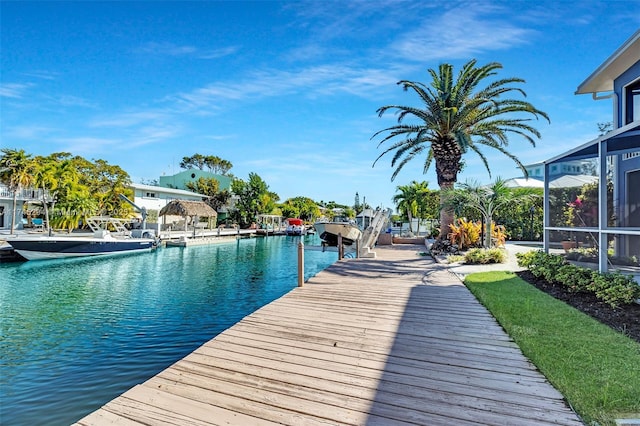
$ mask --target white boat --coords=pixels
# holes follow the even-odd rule
[[[5,241],[10,244],[17,253],[28,260],[37,260],[92,256],[119,255],[151,251],[158,245],[151,229],[135,233],[140,237],[132,237],[131,232],[125,228],[122,221],[118,219],[98,217],[88,219],[94,234],[37,235],[31,234],[9,237]],[[114,233],[106,229],[108,223],[116,229]]]
[[[351,245],[361,237],[362,232],[354,222],[337,221],[339,222],[316,222],[314,226],[320,237],[327,245],[334,246],[338,245],[338,235],[341,235],[343,244],[347,245]]]
[[[286,220],[287,226],[285,231],[286,235],[293,236],[298,236],[306,234],[306,228],[302,220],[297,218],[290,218]]]

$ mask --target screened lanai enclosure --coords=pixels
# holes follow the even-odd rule
[[[601,137],[545,162],[545,250],[563,249],[570,260],[591,264],[602,272],[614,270],[640,275],[640,124],[636,121],[612,131]],[[553,179],[558,174],[563,175],[563,179]]]

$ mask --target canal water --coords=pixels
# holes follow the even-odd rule
[[[163,248],[154,252],[121,257],[5,263],[0,266],[0,425],[68,425],[97,409],[110,400],[169,366],[258,308],[285,294],[297,285],[297,247],[300,237],[282,237],[244,239],[216,245],[182,248]],[[337,261],[337,253],[305,251],[305,280]],[[320,244],[316,236],[306,236],[305,245]]]

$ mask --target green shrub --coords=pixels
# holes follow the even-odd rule
[[[579,292],[588,291],[593,282],[593,277],[594,273],[598,273],[590,269],[584,268],[569,264],[565,264],[559,268],[555,277],[555,281],[569,288],[570,291],[575,292]]]
[[[487,249],[475,248],[468,251],[465,256],[465,262],[469,264],[480,264],[499,263],[503,263],[506,259],[506,253],[504,249],[497,248]]]
[[[528,267],[532,274],[537,277],[541,277],[551,283],[557,283],[556,275],[561,267],[567,264],[565,260],[562,256],[548,254],[542,251],[537,251],[535,254]]]
[[[542,252],[538,250],[539,251],[530,251],[518,253],[516,253],[517,262],[520,267],[529,268],[529,267],[533,262],[536,257],[537,253],[538,253]]]
[[[610,273],[602,274],[598,273],[594,274],[593,281],[588,287],[589,290],[594,292],[597,298],[615,308],[623,304],[629,304],[640,298],[640,287],[632,277],[623,275],[619,273]]]
[[[550,283],[563,285],[573,292],[589,291],[594,293],[596,297],[613,307],[631,303],[640,298],[640,287],[632,277],[616,273],[601,274],[588,268],[584,268],[569,264],[562,256],[548,254],[542,251],[532,251],[516,255],[519,266],[528,268],[533,275],[538,278],[543,278]]]

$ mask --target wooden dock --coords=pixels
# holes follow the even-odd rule
[[[417,255],[422,246],[377,247],[377,259],[352,259],[338,262],[281,298],[258,310],[158,375],[135,387],[79,421],[77,425],[228,425],[259,425],[266,424],[311,425],[343,424],[354,425],[581,425],[580,419],[566,405],[562,397],[531,364],[493,318],[446,267],[436,264],[429,257]]]

